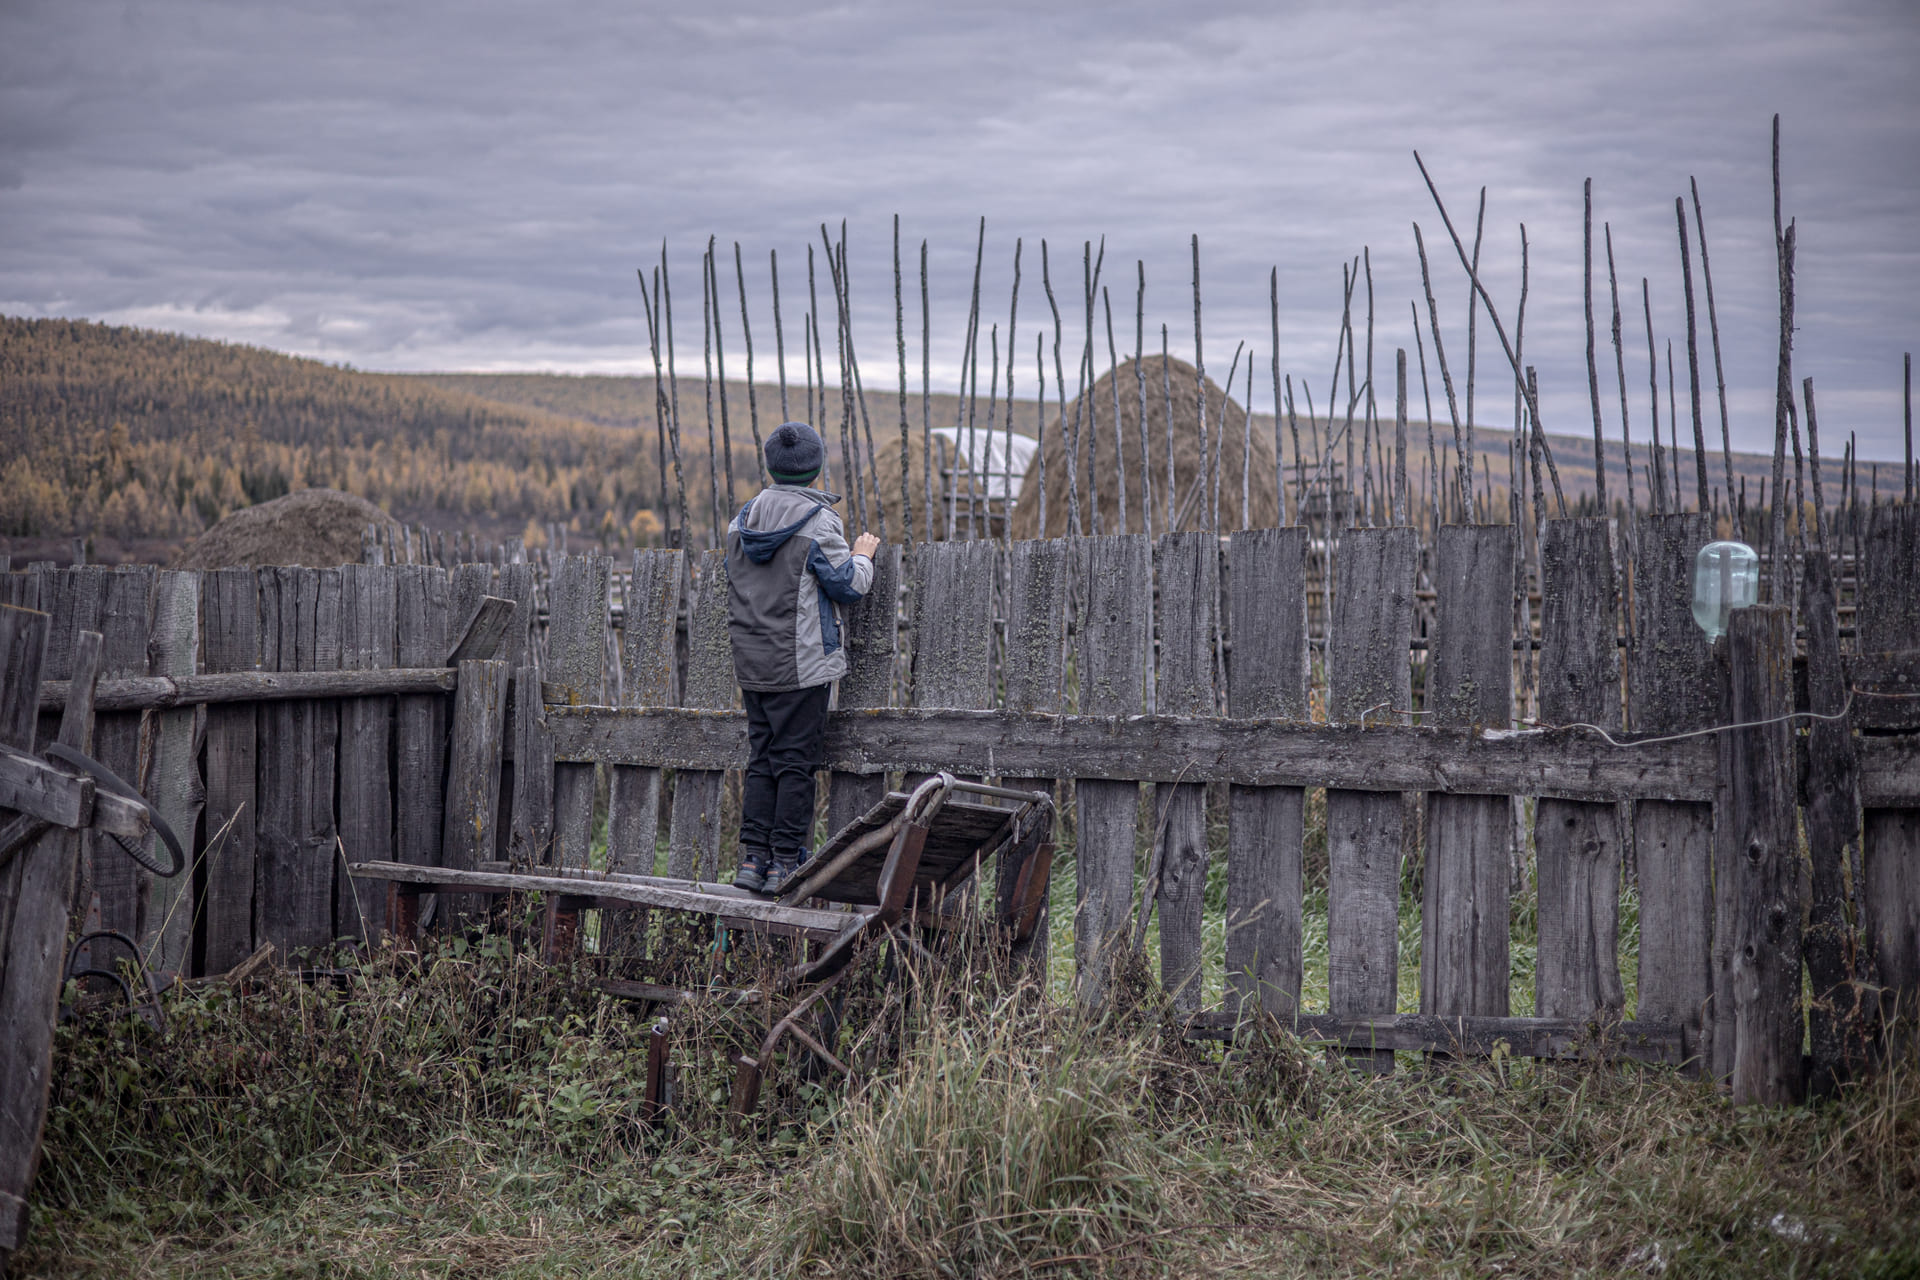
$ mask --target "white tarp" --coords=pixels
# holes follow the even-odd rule
[[[1027,470],[1038,447],[1037,440],[1017,433],[1010,435],[1003,428],[990,432],[983,428],[943,428],[933,428],[932,435],[944,440],[953,452],[965,459],[970,470],[982,478],[981,491],[987,498],[1011,501],[1017,497]]]

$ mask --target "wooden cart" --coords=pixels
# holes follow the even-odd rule
[[[719,929],[806,939],[807,958],[782,970],[769,993],[723,992],[785,1004],[755,1054],[739,1056],[732,1105],[742,1115],[754,1110],[769,1062],[781,1041],[791,1034],[838,1071],[852,1074],[802,1021],[837,984],[864,946],[901,928],[944,929],[958,922],[946,905],[989,864],[999,871],[996,912],[1000,940],[1010,947],[1033,934],[1046,898],[1052,859],[1052,803],[1048,794],[994,787],[938,773],[905,792],[893,792],[835,834],[809,858],[777,897],[701,881],[575,869],[523,869],[496,863],[469,870],[371,861],[351,865],[355,878],[388,883],[388,925],[401,947],[415,947],[426,895],[539,893],[545,896],[543,951],[548,960],[561,961],[577,950],[579,911],[667,911],[707,918]],[[650,1108],[664,1105],[665,1019],[656,1027],[646,1095]],[[614,993],[670,1007],[693,993],[639,983],[608,983]]]

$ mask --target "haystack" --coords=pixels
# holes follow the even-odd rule
[[[1018,539],[1040,538],[1042,464],[1045,478],[1045,537],[1065,536],[1071,512],[1068,449],[1078,419],[1077,475],[1081,533],[1094,532],[1093,513],[1097,506],[1100,533],[1144,532],[1143,495],[1152,496],[1154,533],[1168,532],[1167,461],[1170,417],[1174,471],[1174,531],[1204,530],[1209,526],[1210,496],[1202,482],[1203,460],[1195,367],[1170,359],[1164,381],[1159,357],[1143,360],[1146,388],[1146,476],[1143,484],[1139,381],[1134,361],[1127,361],[1098,380],[1089,392],[1048,423],[1040,456],[1027,472],[1012,519],[1012,536]],[[1242,527],[1242,481],[1250,451],[1249,503],[1252,527],[1272,527],[1279,518],[1271,418],[1255,419],[1249,432],[1246,409],[1209,378],[1205,382],[1207,442],[1218,462],[1218,527],[1224,532]],[[1128,513],[1124,529],[1120,521],[1119,496],[1124,477]],[[1115,431],[1116,381],[1118,394],[1118,440]]]
[[[370,525],[394,526],[392,519],[365,498],[330,489],[314,488],[299,491],[231,513],[190,543],[176,560],[177,568],[205,570],[244,566],[284,566],[331,567],[363,560],[363,536]]]

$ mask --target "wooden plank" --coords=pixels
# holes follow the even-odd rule
[[[1710,1041],[1714,981],[1713,824],[1712,795],[1675,803],[1681,797],[1639,801],[1632,810],[1632,845],[1641,906],[1637,1013],[1640,1017],[1671,1020],[1702,1030],[1702,1041]],[[1628,693],[1629,724],[1637,732],[1657,735],[1689,732],[1723,723],[1720,679],[1704,636],[1691,617],[1693,561],[1699,549],[1713,539],[1709,520],[1698,514],[1638,516],[1634,581],[1634,637]],[[1712,742],[1704,737],[1684,740],[1689,743]],[[1709,1042],[1708,1068],[1715,1067]]]
[[[60,826],[82,828],[89,824],[93,815],[94,787],[91,780],[25,752],[0,746],[0,806]]]
[[[1882,990],[1882,1020],[1888,1026],[1901,1019],[1910,1043],[1920,1010],[1920,794],[1920,742],[1911,736],[1861,739],[1863,926],[1870,959]],[[1859,563],[1858,649],[1868,654],[1914,648],[1920,635],[1920,507],[1907,503],[1873,508]],[[1909,765],[1902,771],[1886,767],[1903,756]],[[1871,746],[1885,763],[1867,752]]]
[[[25,1205],[39,1162],[53,1066],[52,1040],[66,952],[70,894],[79,853],[80,833],[55,826],[40,836],[35,846],[13,860],[19,870],[8,877],[17,892],[0,972],[0,1205],[0,1266],[20,1243],[27,1225]],[[69,675],[84,691],[62,717],[58,738],[62,743],[87,753],[91,748],[92,710],[87,696],[102,660],[101,634],[81,630],[67,656]],[[35,741],[19,713],[0,728],[30,751]],[[4,650],[25,649],[29,677],[36,677],[37,646],[29,633],[24,644],[6,643]],[[14,619],[14,625],[31,633],[40,626],[30,619]],[[30,692],[38,679],[23,680]]]
[[[1625,1000],[1617,953],[1621,844],[1620,814],[1615,806],[1543,798],[1537,804],[1534,829],[1537,867],[1538,943],[1536,958],[1536,1014],[1552,1017],[1585,1017],[1601,1010],[1620,1011]],[[1610,521],[1596,518],[1548,520],[1541,546],[1542,607],[1539,699],[1541,719],[1554,724],[1589,723],[1614,732],[1620,728],[1621,698]]]
[[[684,554],[677,550],[635,550],[624,603],[622,705],[636,707],[672,705],[675,668],[675,633],[684,571]],[[652,872],[660,827],[661,770],[651,766],[613,766],[609,772],[608,870],[618,872]]]
[[[82,630],[99,630],[110,570],[96,565],[57,570],[49,564],[37,570],[39,608],[50,615],[51,622],[42,681],[70,679],[77,638]],[[57,732],[61,717],[43,713],[37,734],[41,740],[51,740]]]
[[[402,695],[397,699],[394,741],[396,768],[395,810],[397,860],[411,864],[432,865],[440,863],[443,831],[448,701],[443,695]],[[396,566],[396,649],[399,665],[413,668],[437,665],[448,651],[450,584],[444,569],[409,564]]]
[[[1890,652],[1854,654],[1845,659],[1845,675],[1856,696],[1849,717],[1854,728],[1912,733],[1920,730],[1920,647]]]
[[[702,882],[674,881],[660,877],[586,877],[577,872],[507,873],[440,867],[426,868],[389,864],[356,864],[352,869],[356,877],[455,889],[549,893],[594,898],[603,903],[628,904],[795,925],[802,928],[840,931],[861,925],[876,908],[835,911],[782,905],[768,898],[728,891],[731,887]]]
[[[498,841],[494,826],[498,816],[501,760],[510,669],[503,660],[469,660],[461,663],[452,720],[442,866],[467,871],[489,860]],[[484,905],[469,895],[455,895],[448,905],[455,921],[466,924],[484,916]]]
[[[1305,789],[1298,787],[1234,787],[1229,792],[1226,967],[1231,1011],[1239,1016],[1251,1002],[1283,1018],[1299,1012],[1303,967],[1301,911]],[[1228,669],[1228,715],[1238,719],[1309,721],[1306,565],[1307,529],[1296,527],[1233,533],[1229,546],[1229,620],[1232,649]]]
[[[1356,791],[1455,790],[1474,794],[1555,796],[1599,802],[1644,798],[1711,800],[1716,753],[1709,737],[1656,743],[1634,750],[1616,749],[1583,730],[1514,731],[1311,725],[1261,720],[1209,720],[1157,717],[1019,715],[996,711],[878,709],[837,714],[827,731],[823,757],[830,767],[852,771],[952,772],[999,776],[1043,776],[1053,773],[1090,779],[1225,782],[1254,786],[1332,786]],[[555,708],[548,710],[557,758],[692,769],[738,768],[747,757],[743,714],[672,709]],[[1892,740],[1862,740],[1863,795],[1894,796],[1912,794],[1911,751]]]
[[[204,713],[189,707],[160,711],[153,719],[151,757],[145,791],[157,812],[186,844],[191,844],[205,796],[198,760]],[[160,677],[193,677],[199,658],[201,575],[195,572],[162,571],[157,574],[150,645],[150,670]],[[175,878],[153,878],[146,932],[141,941],[150,965],[161,975],[186,976],[190,970],[194,925],[193,887],[196,871],[191,866]]]
[[[892,704],[898,629],[898,607],[901,561],[900,547],[891,544],[880,547],[874,558],[874,578],[866,598],[844,609],[848,671],[838,687],[838,709],[885,707]],[[885,776],[843,772],[830,773],[827,831],[836,831],[878,803],[887,791]]]
[[[690,708],[717,709],[734,707],[736,691],[727,621],[729,592],[724,550],[716,549],[703,552],[691,583],[688,616],[688,653],[683,704]],[[724,772],[682,770],[676,774],[669,824],[667,873],[672,876],[710,880],[717,876]],[[735,768],[745,763],[744,749],[739,754]]]
[[[987,541],[956,541],[925,544],[917,548],[915,558],[912,704],[917,707],[979,708],[993,705],[992,662],[992,610],[995,545]]]
[[[1151,545],[1144,535],[1121,535],[1077,539],[1071,545],[1081,713],[1105,716],[1133,716],[1142,711],[1152,634]],[[1076,786],[1076,917],[1075,921],[1076,997],[1084,1006],[1103,1005],[1111,972],[1124,953],[1131,914],[1139,800],[1138,782],[1083,778]]]
[[[258,775],[260,860],[256,899],[256,937],[273,943],[282,955],[325,946],[333,937],[333,889],[337,832],[334,816],[338,714],[335,704],[316,700],[274,703],[262,708]],[[280,669],[334,669],[340,656],[340,575],[337,569],[274,568],[261,570],[262,663]]]
[[[1509,876],[1512,853],[1511,803],[1506,797],[1440,792],[1428,794],[1422,921],[1421,1013],[1445,1015],[1506,1016],[1509,1012]],[[1507,728],[1512,708],[1512,627],[1492,620],[1511,619],[1514,543],[1512,525],[1443,525],[1436,540],[1432,577],[1436,595],[1436,617],[1430,643],[1425,702],[1428,723],[1438,726]]]
[[[0,683],[0,744],[30,754],[37,739],[36,703],[31,693],[45,664],[51,617],[46,613],[13,606],[0,607],[0,673],[8,677]],[[5,954],[20,886],[23,859],[16,855],[0,868],[0,957]],[[18,815],[0,813],[0,818],[12,819]],[[20,575],[30,581],[36,580],[28,575]]]
[[[1013,542],[1008,554],[1008,590],[1003,675],[1005,705],[1008,712],[1052,715],[1064,710],[1069,554],[1066,539]],[[1051,913],[1044,899],[1031,932],[1013,942],[1013,954],[1043,988],[1047,984]],[[997,870],[996,897],[1000,918],[1007,918],[1017,899],[1021,871],[1028,854],[1003,858]],[[1055,775],[1002,774],[1002,785],[1019,790],[1055,792]]]
[[[391,753],[394,699],[386,697],[362,697],[340,702],[339,834],[346,861],[387,861],[394,856],[394,806]],[[342,567],[342,667],[348,671],[391,669],[397,660],[397,571],[385,566],[351,565]],[[336,860],[334,936],[377,940],[384,931],[385,896],[358,894],[341,861]]]
[[[1736,856],[1732,887],[1736,905],[1730,976],[1734,1015],[1733,1102],[1789,1104],[1800,1102],[1804,1089],[1801,992],[1801,901],[1795,806],[1797,792],[1791,726],[1783,719],[1792,709],[1793,628],[1786,606],[1758,606],[1733,612],[1728,626],[1732,723],[1756,725],[1722,732],[1722,763],[1731,804],[1726,818]]]
[[[523,791],[517,760],[517,745],[521,736],[517,707],[526,706],[536,715],[542,699],[536,681],[529,701],[521,700],[517,668],[536,662],[532,636],[537,625],[533,571],[531,564],[497,564],[493,589],[496,596],[512,603],[515,609],[498,651],[488,656],[507,661],[515,671],[513,693],[509,696],[506,736],[506,758],[502,762],[501,787],[503,813],[497,822],[499,838],[495,856],[504,859],[513,855],[514,833],[520,826],[515,812]],[[544,756],[548,763],[543,777],[551,784],[551,750]]]
[[[1400,796],[1330,788],[1327,795],[1329,871],[1329,988],[1331,1013],[1382,1015],[1396,1010],[1398,969],[1397,927],[1404,807]],[[1337,554],[1338,581],[1328,647],[1329,720],[1347,724],[1403,724],[1411,703],[1409,643],[1417,539],[1410,528],[1345,530]],[[1359,1051],[1357,1061],[1376,1073],[1392,1070],[1391,1053]]]
[[[102,571],[104,587],[98,624],[103,638],[101,674],[117,677],[140,677],[148,674],[148,649],[155,571],[152,567],[130,567]],[[124,854],[110,836],[91,832],[83,841],[82,856],[87,878],[98,904],[100,925],[140,939],[146,935],[152,876]],[[142,773],[141,717],[137,714],[119,713],[95,716],[94,757],[122,777],[138,783]]]
[[[1157,713],[1195,717],[1216,715],[1215,670],[1216,602],[1219,598],[1219,541],[1212,533],[1200,532],[1164,534],[1155,545],[1155,570],[1159,591],[1159,664],[1155,689]],[[1204,783],[1186,782],[1156,789],[1156,804],[1160,807],[1157,894],[1160,924],[1161,980],[1176,1012],[1198,1010],[1202,995],[1201,924],[1208,865],[1206,796]]]
[[[1811,874],[1809,914],[1803,944],[1809,980],[1810,1092],[1826,1097],[1868,1061],[1872,1025],[1859,960],[1865,953],[1852,922],[1860,918],[1860,899],[1849,895],[1846,874],[1860,836],[1858,761],[1849,713],[1848,682],[1840,647],[1837,589],[1830,558],[1824,548],[1810,548],[1803,559],[1803,608],[1806,629],[1808,709],[1821,718],[1808,720],[1804,826]]]
[[[549,628],[548,690],[558,687],[558,699],[572,705],[606,703],[605,660],[610,598],[611,558],[595,554],[564,557],[553,578]],[[570,762],[554,765],[554,866],[587,867],[590,855],[596,775],[593,764]]]
[[[1687,1059],[1685,1029],[1671,1023],[1517,1017],[1478,1017],[1415,1015],[1356,1017],[1341,1015],[1302,1015],[1283,1020],[1281,1025],[1307,1041],[1357,1048],[1488,1056],[1497,1052],[1519,1057],[1621,1059],[1676,1065]],[[1208,1015],[1192,1023],[1188,1035],[1209,1038],[1231,1034],[1236,1025],[1228,1016]]]
[[[493,590],[496,595],[513,603],[515,608],[511,626],[504,639],[502,648],[495,656],[516,667],[531,663],[532,638],[537,625],[535,603],[536,590],[533,565],[523,563],[512,563],[498,566]]]
[[[513,793],[507,858],[519,865],[552,865],[554,748],[538,668],[530,665],[517,668],[514,673],[513,713],[509,721],[513,739]]]
[[[253,907],[258,852],[256,750],[259,710],[243,702],[209,706],[206,718],[206,847],[202,853],[204,890],[201,973],[220,974],[245,961],[254,952]],[[205,573],[202,582],[205,647],[204,665],[210,672],[252,672],[260,657],[259,583],[254,570],[224,569]]]

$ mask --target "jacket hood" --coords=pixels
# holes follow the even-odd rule
[[[741,537],[741,549],[753,563],[764,564],[771,560],[784,544],[807,525],[820,510],[839,502],[839,496],[828,492],[795,485],[773,485],[752,499],[742,508],[735,521]]]

